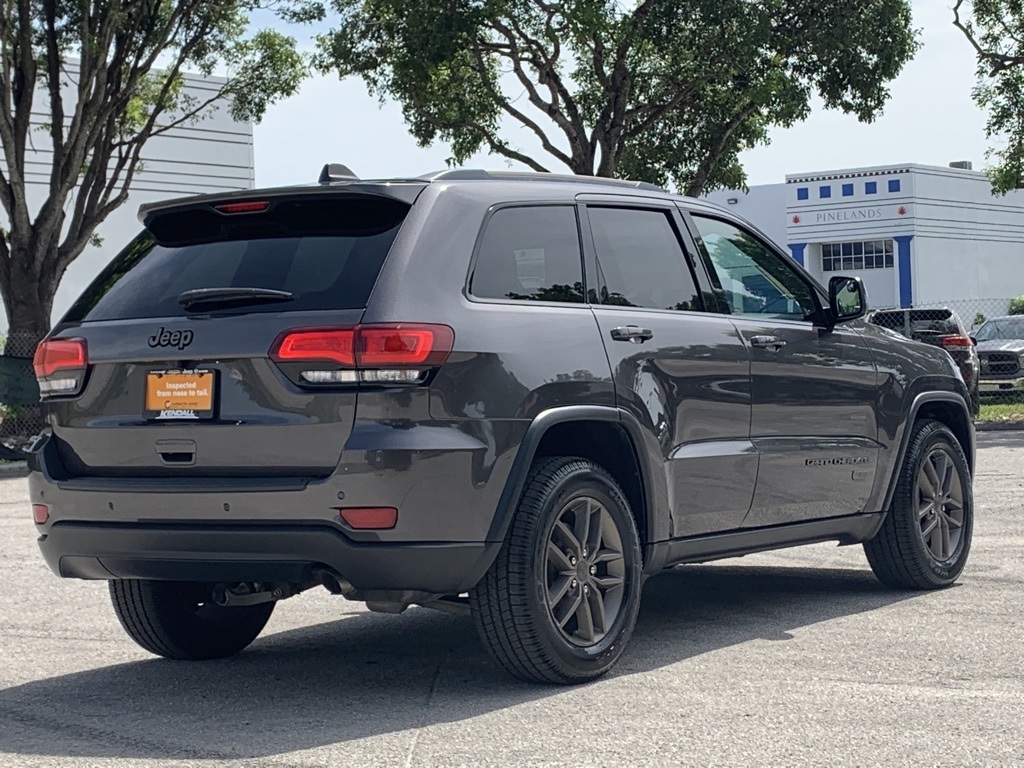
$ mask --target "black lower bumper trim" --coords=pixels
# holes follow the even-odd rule
[[[133,524],[57,522],[38,541],[46,562],[59,576],[86,579],[128,578],[212,582],[253,581],[309,582],[317,570],[327,568],[360,590],[414,590],[438,594],[465,593],[480,580],[498,552],[499,543],[360,544],[350,541],[339,531],[324,525],[221,525]]]

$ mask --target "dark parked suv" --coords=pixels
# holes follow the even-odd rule
[[[758,232],[724,210],[637,182],[455,170],[417,179],[362,181],[329,166],[318,185],[185,199],[142,208],[143,232],[101,273],[38,349],[35,364],[50,429],[32,445],[30,490],[42,554],[62,577],[109,580],[114,609],[130,637],[153,653],[176,659],[204,659],[237,653],[258,637],[277,601],[319,585],[380,611],[398,612],[413,604],[471,613],[485,645],[504,668],[523,679],[564,683],[592,680],[614,665],[632,633],[644,579],[668,567],[826,540],[863,545],[880,580],[897,588],[928,589],[950,585],[965,566],[971,539],[974,441],[966,388],[948,354],[865,323],[864,293],[857,279],[836,277],[825,290]]]

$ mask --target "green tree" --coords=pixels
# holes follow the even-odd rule
[[[1003,145],[989,150],[988,157],[992,163],[988,170],[994,191],[1001,194],[1024,187],[1024,4],[1018,0],[957,0],[953,9],[954,23],[964,34],[976,51],[978,84],[973,95],[977,104],[988,113],[986,131],[988,139]]]
[[[770,127],[792,125],[808,116],[815,93],[830,107],[872,121],[889,97],[887,86],[918,48],[907,0],[644,0],[624,4],[613,0],[325,0],[323,11],[336,13],[335,29],[319,38],[321,67],[361,77],[376,96],[398,100],[414,137],[424,146],[439,140],[449,145],[456,165],[482,148],[542,172],[562,168],[580,174],[632,177],[674,187],[694,196],[716,186],[742,186],[745,178],[738,156],[742,150],[767,142]],[[544,150],[531,155],[501,130],[506,119],[526,129]]]
[[[178,126],[200,121],[228,97],[232,115],[239,119],[258,119],[273,101],[295,92],[308,70],[308,61],[294,49],[294,40],[270,29],[249,32],[248,13],[260,6],[255,0],[0,0],[0,203],[6,228],[0,228],[0,288],[10,328],[8,344],[21,340],[14,352],[27,350],[49,329],[54,293],[67,268],[95,238],[95,228],[128,199],[130,183],[141,169],[140,156],[147,141]],[[184,73],[190,71],[208,75],[225,66],[231,75],[217,91],[199,98],[184,89]],[[28,191],[28,164],[37,150],[51,161],[43,195]],[[304,4],[279,2],[276,9],[286,17],[301,16]]]

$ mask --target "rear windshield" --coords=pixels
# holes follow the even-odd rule
[[[188,315],[191,311],[178,302],[185,291],[214,288],[260,288],[291,292],[293,299],[285,302],[254,303],[222,310],[227,313],[300,311],[363,308],[409,208],[405,203],[383,198],[351,197],[344,199],[301,199],[276,202],[266,213],[222,215],[206,207],[167,213],[158,217],[100,273],[63,319],[67,322],[79,322]]]
[[[912,310],[905,312],[877,312],[870,321],[908,337],[920,341],[940,343],[941,336],[960,335],[961,332],[955,315],[948,309],[938,309],[934,310]]]

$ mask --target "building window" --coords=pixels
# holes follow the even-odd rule
[[[901,191],[901,183],[899,179],[892,179],[888,181],[888,191],[891,193],[896,193]]]
[[[865,183],[865,193],[870,195],[877,194],[877,182],[871,181]]]
[[[797,200],[809,200],[809,189],[805,187],[797,188]]]
[[[821,186],[819,189],[819,196],[823,199],[831,197],[831,186]]]
[[[853,196],[854,192],[854,184],[842,184],[842,195],[845,197]]]
[[[876,240],[863,242],[831,243],[822,244],[822,272],[843,272],[857,270],[890,268],[894,267],[894,249],[892,240]]]

